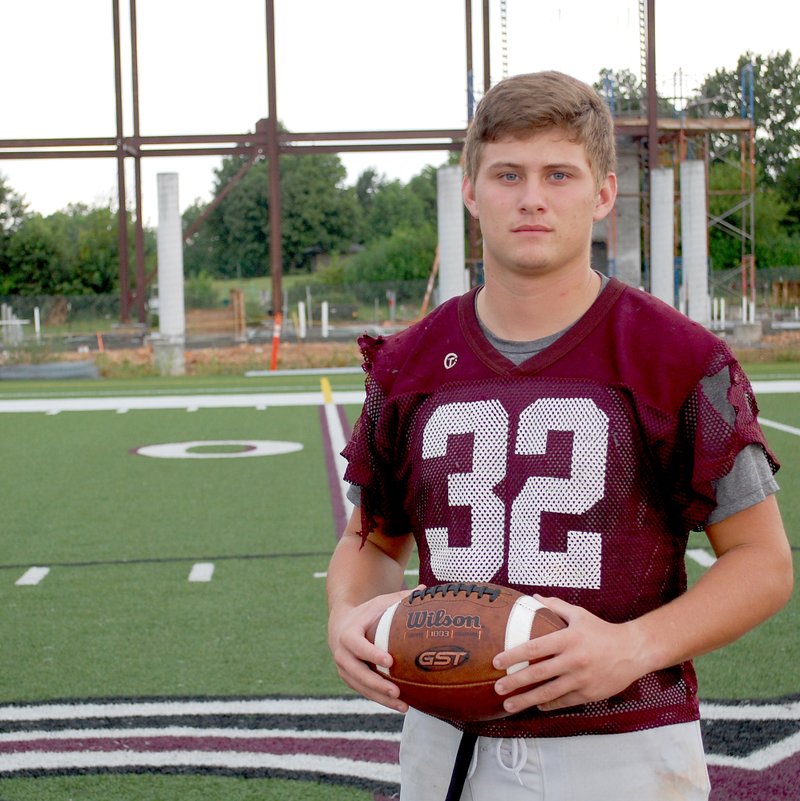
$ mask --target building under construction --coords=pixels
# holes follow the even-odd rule
[[[708,326],[712,317],[708,283],[708,227],[716,224],[741,241],[741,321],[751,320],[755,300],[754,245],[755,132],[751,113],[735,118],[691,118],[679,113],[667,118],[658,115],[655,87],[655,43],[654,0],[639,0],[641,63],[644,91],[638,116],[615,115],[619,150],[619,196],[614,214],[597,228],[595,263],[606,272],[630,284],[647,289],[668,302],[681,305],[688,315]],[[413,150],[436,151],[461,149],[465,130],[283,132],[278,129],[278,101],[276,89],[274,0],[265,0],[268,90],[268,113],[248,133],[181,136],[141,135],[139,123],[138,68],[136,0],[129,0],[131,65],[132,135],[126,135],[123,118],[124,94],[122,85],[120,0],[112,0],[115,63],[116,136],[75,139],[0,140],[0,159],[69,158],[114,158],[117,163],[119,262],[121,320],[146,321],[149,286],[155,276],[145,273],[140,159],[158,156],[233,155],[246,157],[245,166],[219,194],[223,197],[247,169],[260,159],[277,160],[279,155],[327,152]],[[708,169],[713,139],[724,133],[740,169],[740,187],[725,193],[729,201],[726,211],[709,219]],[[474,104],[473,45],[473,2],[465,0],[468,120]],[[489,1],[482,0],[483,90],[491,86]],[[270,231],[279,234],[281,227],[279,171],[270,169],[269,199]],[[272,298],[281,298],[282,261],[281,236],[270,236]],[[125,162],[131,158],[134,166],[133,212],[135,240],[131,248],[125,221],[126,207]],[[506,2],[501,2],[500,25],[504,72],[506,68]],[[473,233],[467,263],[480,259]]]

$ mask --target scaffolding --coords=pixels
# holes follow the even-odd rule
[[[741,74],[741,112],[739,118],[687,117],[689,101],[676,90],[671,100],[676,113],[671,117],[659,117],[655,78],[655,25],[654,0],[638,0],[639,20],[640,64],[643,91],[641,101],[647,116],[629,117],[614,114],[617,138],[625,137],[636,144],[639,152],[641,225],[644,263],[642,272],[645,286],[649,283],[650,249],[650,173],[660,167],[671,167],[677,176],[679,164],[690,157],[704,160],[706,176],[706,208],[708,229],[719,229],[740,242],[741,295],[744,321],[745,309],[754,310],[756,305],[755,254],[755,196],[756,184],[753,68],[748,64]],[[711,160],[736,166],[739,177],[738,186],[730,188],[713,188],[710,182]],[[616,112],[610,76],[606,76],[604,91],[612,111]],[[723,209],[711,211],[712,198],[724,201]],[[673,216],[676,221],[674,242],[680,242],[677,211]],[[680,203],[680,187],[676,185],[675,198],[676,210]]]

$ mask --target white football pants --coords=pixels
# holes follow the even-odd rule
[[[695,722],[621,734],[522,739],[479,738],[461,798],[465,801],[664,801],[674,799],[685,801],[707,801],[710,788],[699,723]],[[400,747],[401,801],[444,801],[461,735],[453,726],[411,708],[406,716]]]

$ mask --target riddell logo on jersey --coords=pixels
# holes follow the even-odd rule
[[[469,652],[457,647],[442,647],[429,649],[419,654],[415,660],[417,667],[424,671],[429,672],[442,671],[458,667],[466,662],[469,658]]]
[[[437,628],[481,629],[481,620],[479,615],[448,615],[443,608],[430,611],[414,611],[407,614],[407,629]]]

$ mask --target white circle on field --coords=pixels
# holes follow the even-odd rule
[[[260,440],[202,440],[171,443],[166,443],[140,447],[133,450],[136,454],[155,458],[178,459],[209,459],[236,458],[280,455],[300,451],[304,447],[301,443],[286,441]],[[197,449],[214,448],[220,447],[238,449],[239,450],[222,450],[210,451]]]

